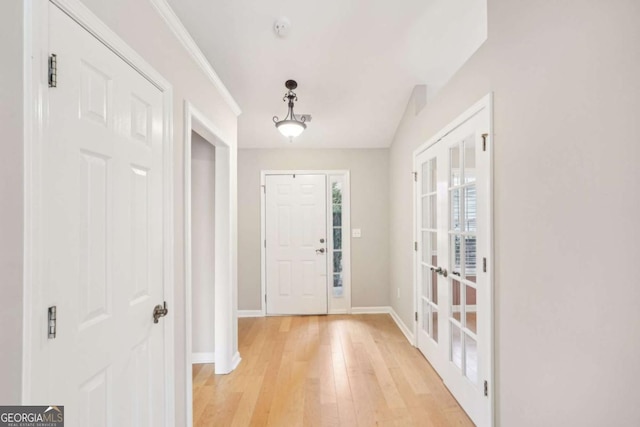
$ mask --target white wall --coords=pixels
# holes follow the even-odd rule
[[[563,2],[488,0],[489,35],[488,40],[418,116],[409,107],[394,139],[390,157],[391,255],[391,303],[407,325],[412,323],[411,172],[412,151],[488,92],[495,91],[495,226],[496,348],[498,419],[500,426],[567,426],[640,425],[637,385],[640,381],[640,309],[640,284],[630,268],[640,260],[640,168],[640,48],[640,2],[633,0],[576,0]],[[393,290],[400,286],[403,296],[397,300]]]
[[[215,346],[214,342],[215,258],[215,162],[215,147],[195,132],[192,132],[192,159],[191,170],[192,206],[191,214],[192,218],[192,352],[213,354]]]
[[[260,225],[260,171],[267,170],[351,170],[351,227],[362,229],[362,238],[351,240],[352,290],[352,307],[389,306],[388,289],[389,226],[388,217],[388,149],[240,149],[238,153],[238,190],[239,204],[238,221],[239,257],[241,261],[238,284],[239,298],[238,308],[244,310],[259,310],[261,300]]]
[[[23,301],[22,297],[23,265],[22,253],[23,249],[23,188],[22,184],[23,168],[23,106],[22,102],[23,92],[22,25],[23,17],[21,1],[1,1],[0,6],[0,116],[0,134],[2,138],[0,145],[0,300],[2,304],[0,311],[0,405],[19,404],[21,397],[22,342],[22,325]]]

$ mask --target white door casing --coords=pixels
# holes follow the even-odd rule
[[[266,314],[327,314],[327,290],[326,175],[268,175],[265,180],[266,190],[265,230],[266,244]]]
[[[167,365],[165,320],[153,324],[152,308],[165,300],[165,287],[172,279],[167,277],[166,253],[172,236],[166,234],[167,174],[167,99],[166,94],[56,6],[49,6],[49,49],[58,56],[58,85],[48,91],[48,140],[41,148],[41,223],[40,246],[42,287],[37,290],[43,303],[35,306],[39,311],[44,304],[57,306],[57,337],[51,340],[34,339],[40,344],[28,347],[30,371],[40,374],[28,376],[28,401],[42,403],[53,401],[65,407],[65,417],[69,425],[162,425],[171,418],[168,377],[165,373]],[[40,336],[42,313],[35,313],[33,332]]]
[[[491,99],[489,95],[443,131],[429,143],[415,152],[415,166],[417,173],[415,192],[415,218],[417,250],[415,262],[416,308],[418,319],[416,326],[417,346],[432,364],[454,396],[477,426],[493,426],[492,353],[492,287],[491,264],[492,249],[490,123]]]

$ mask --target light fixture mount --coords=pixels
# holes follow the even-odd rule
[[[288,111],[286,116],[282,121],[276,116],[272,117],[277,129],[292,142],[294,137],[296,137],[302,133],[306,128],[306,116],[300,116],[300,120],[294,113],[294,102],[298,100],[296,93],[294,91],[298,85],[295,80],[286,80],[285,85],[288,91],[283,97],[283,101],[288,103]]]

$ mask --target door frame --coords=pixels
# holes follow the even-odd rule
[[[490,317],[489,340],[489,374],[487,375],[489,384],[489,401],[490,425],[495,425],[495,407],[497,388],[495,370],[495,305],[494,260],[495,256],[494,241],[494,179],[493,140],[494,136],[493,121],[493,93],[489,93],[439,131],[426,142],[414,150],[412,159],[414,174],[418,171],[417,159],[420,154],[444,138],[461,125],[484,109],[488,110],[488,121],[487,154],[489,158],[489,200],[488,204],[489,226],[488,234],[489,242],[489,254],[487,262],[487,270],[489,289],[489,305],[488,309]],[[413,284],[414,312],[418,313],[419,302],[417,274],[417,270],[419,265],[418,252],[413,250]],[[418,184],[414,179],[412,195],[413,199],[413,234],[414,242],[419,242],[417,231],[419,220],[417,216]],[[414,346],[418,347],[418,321],[415,315],[413,325]]]
[[[351,314],[351,204],[350,171],[346,170],[261,170],[260,176],[261,226],[260,242],[265,242],[266,236],[266,176],[271,175],[324,175],[327,179],[332,176],[341,176],[344,183],[342,197],[343,216],[342,220],[343,230],[348,230],[348,239],[343,238],[342,258],[343,264],[343,293],[346,305],[345,309],[336,309],[332,307],[332,295],[328,272],[332,265],[329,256],[333,258],[333,247],[328,244],[327,281],[327,290],[328,314]],[[266,316],[266,250],[265,245],[261,243],[261,305],[260,310],[262,317]],[[327,194],[327,231],[332,227],[332,208],[330,188],[328,180],[326,188]],[[332,243],[332,238],[327,237],[327,243]]]
[[[44,310],[47,306],[42,281],[42,268],[44,260],[41,236],[41,224],[45,215],[41,203],[43,193],[41,167],[44,161],[42,151],[48,140],[48,89],[49,23],[48,8],[52,6],[60,9],[159,89],[163,96],[163,231],[164,235],[163,260],[163,283],[164,299],[168,301],[170,310],[174,299],[174,267],[173,138],[173,87],[147,62],[78,0],[24,0],[24,28],[23,51],[24,91],[23,95],[24,109],[24,245],[22,399],[23,404],[31,403],[32,381],[38,373],[32,364],[32,349],[46,347]],[[165,385],[164,414],[166,425],[175,425],[174,317],[170,315],[164,318]]]
[[[191,427],[193,419],[192,388],[192,255],[192,188],[191,183],[192,161],[192,130],[196,132],[215,148],[215,164],[214,203],[215,215],[214,219],[215,239],[214,327],[214,352],[215,374],[228,374],[236,368],[241,360],[238,352],[232,353],[237,322],[237,310],[235,302],[235,285],[233,273],[233,259],[234,249],[232,235],[232,222],[235,217],[235,209],[231,201],[231,162],[232,144],[222,131],[189,101],[184,101],[184,212],[185,310],[185,336],[186,410],[186,425]]]

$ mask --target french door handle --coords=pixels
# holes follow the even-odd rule
[[[436,273],[445,277],[449,276],[448,275],[448,273],[446,269],[444,269],[441,267],[433,268],[435,267],[430,267],[430,270],[436,272]]]
[[[318,254],[319,252],[320,254],[325,253],[325,248],[319,248],[321,249],[316,249],[316,253]]]

